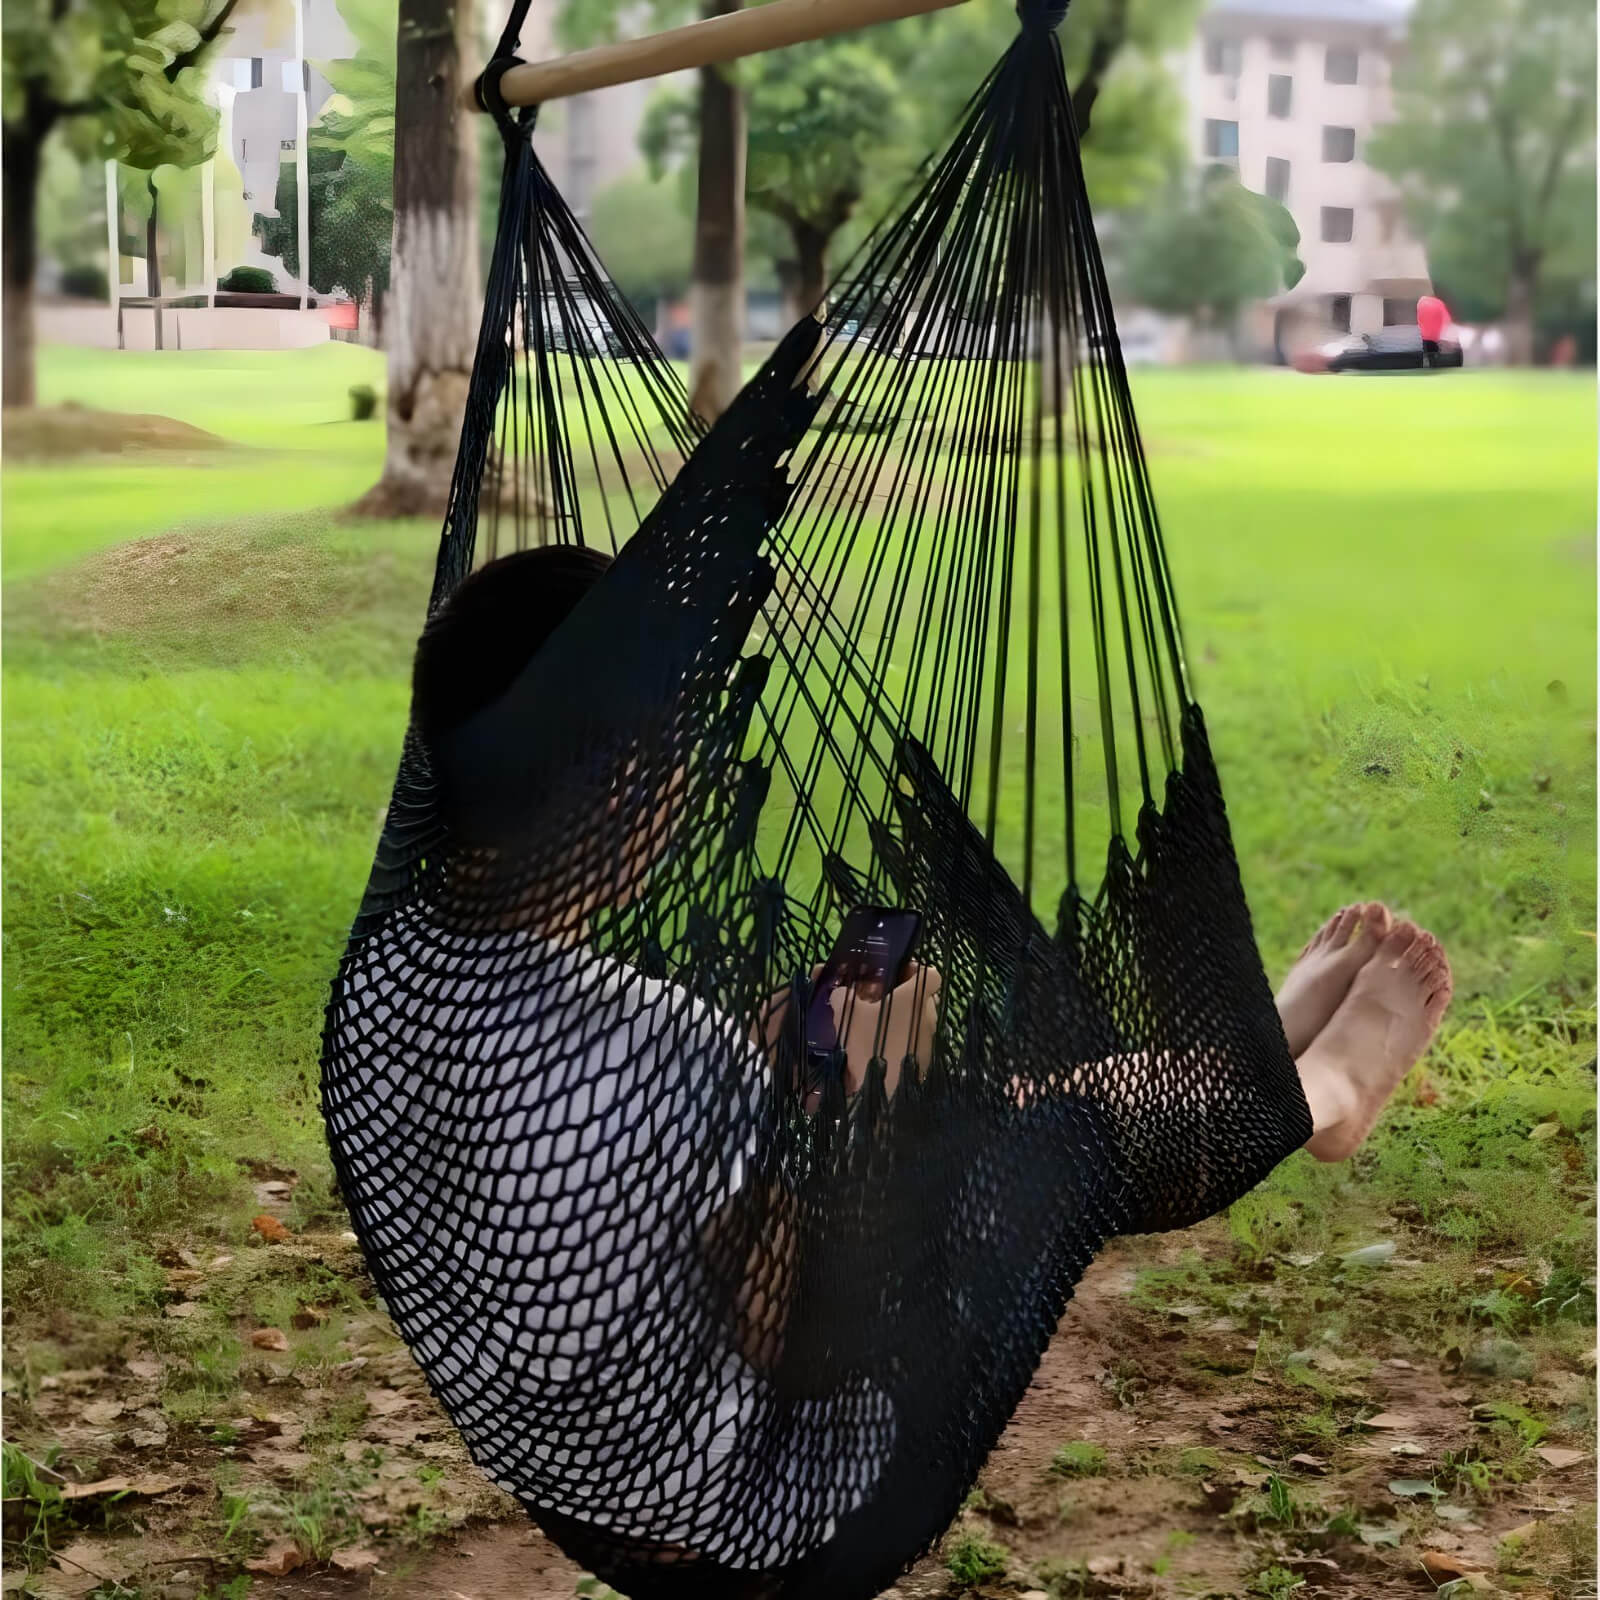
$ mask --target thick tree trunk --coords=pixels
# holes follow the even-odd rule
[[[37,254],[37,197],[43,141],[25,128],[7,126],[0,152],[0,164],[3,168],[3,230],[0,234],[0,251],[3,255],[3,380],[3,402],[6,407],[34,405],[36,397],[34,288]]]
[[[475,118],[460,106],[464,50],[475,49],[471,20],[472,0],[400,0],[397,44],[394,236],[390,285],[382,311],[388,358],[387,452],[381,481],[354,507],[358,513],[385,517],[441,514],[446,504],[469,382],[480,308],[477,212],[477,130]]]
[[[1535,331],[1534,326],[1538,281],[1542,264],[1542,251],[1535,249],[1521,249],[1514,252],[1507,285],[1505,321],[1506,349],[1507,360],[1514,365],[1531,365],[1534,358]]]
[[[700,136],[695,241],[690,296],[692,317],[690,405],[705,422],[713,421],[729,405],[741,386],[745,157],[745,121],[742,94],[726,67],[707,67],[700,71]],[[726,15],[740,9],[740,0],[703,0],[702,16]]]
[[[163,323],[161,307],[156,303],[162,291],[159,258],[159,227],[158,222],[159,198],[153,174],[146,180],[151,206],[146,230],[147,294],[152,300],[153,330],[153,349],[163,350]]]

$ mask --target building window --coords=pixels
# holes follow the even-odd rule
[[[1383,316],[1384,326],[1411,326],[1417,323],[1417,301],[1415,297],[1405,298],[1386,298],[1383,303]]]
[[[1269,157],[1266,162],[1266,177],[1265,190],[1269,198],[1281,204],[1286,204],[1289,190],[1290,178],[1290,162],[1286,159]]]
[[[1352,242],[1353,237],[1354,211],[1344,207],[1323,207],[1321,213],[1321,237],[1323,242],[1334,243]]]
[[[1325,65],[1325,81],[1331,84],[1351,85],[1358,82],[1359,53],[1353,48],[1330,46],[1326,52]]]
[[[1336,294],[1328,297],[1327,308],[1330,322],[1335,331],[1342,333],[1349,333],[1351,326],[1352,296],[1348,294]]]
[[[1329,163],[1349,163],[1354,161],[1356,136],[1354,128],[1325,125],[1322,136],[1322,160]]]
[[[263,58],[256,57],[250,59],[250,88],[257,89],[263,87]]]
[[[1206,119],[1204,131],[1204,152],[1207,157],[1215,159],[1236,160],[1239,154],[1239,124],[1235,121]]]
[[[1269,50],[1272,59],[1282,61],[1293,60],[1296,52],[1296,43],[1294,39],[1282,36],[1274,36],[1269,41]]]
[[[1291,117],[1293,81],[1291,76],[1274,74],[1268,77],[1268,115],[1277,118],[1286,118]]]
[[[1240,74],[1242,66],[1242,43],[1236,39],[1212,37],[1205,41],[1205,67],[1209,74],[1236,77]]]

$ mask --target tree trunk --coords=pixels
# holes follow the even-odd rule
[[[745,156],[745,124],[742,94],[725,67],[712,66],[700,70],[700,135],[695,240],[690,295],[692,319],[690,405],[709,424],[729,405],[741,386]],[[702,0],[702,16],[726,15],[740,9],[740,0]]]
[[[397,37],[394,225],[391,279],[383,310],[388,360],[387,450],[382,477],[354,508],[358,514],[386,517],[442,514],[446,505],[470,377],[480,311],[477,209],[477,124],[460,103],[463,45],[473,49],[472,0],[400,0]]]
[[[827,287],[827,251],[830,237],[809,223],[797,220],[791,222],[790,229],[796,252],[796,270],[790,290],[790,321],[796,321],[818,310],[824,299]]]
[[[37,254],[37,196],[43,141],[24,127],[7,126],[0,153],[3,170],[3,231],[0,235],[0,253],[3,257],[3,404],[7,407],[34,405],[36,397],[34,288]]]
[[[1514,250],[1507,285],[1505,320],[1506,354],[1508,362],[1514,365],[1531,365],[1534,357],[1534,323],[1538,281],[1542,264],[1542,251],[1530,248]]]
[[[153,348],[158,351],[163,350],[163,325],[161,308],[157,302],[161,293],[161,280],[159,260],[159,237],[158,222],[159,200],[153,173],[146,179],[151,207],[146,229],[147,295],[152,299],[153,331]]]

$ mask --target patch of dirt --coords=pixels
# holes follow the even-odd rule
[[[1326,1294],[1297,1262],[1263,1263],[1259,1276],[1225,1281],[1266,1313],[1222,1315],[1200,1303],[1136,1293],[1141,1271],[1229,1260],[1226,1226],[1213,1223],[1180,1236],[1115,1243],[1088,1272],[1023,1402],[946,1541],[888,1592],[898,1600],[960,1595],[1216,1600],[1292,1590],[1299,1600],[1396,1600],[1427,1591],[1423,1553],[1437,1573],[1502,1571],[1508,1534],[1530,1553],[1523,1595],[1553,1600],[1593,1593],[1581,1545],[1595,1490],[1593,1451],[1564,1449],[1482,1500],[1449,1477],[1449,1462],[1482,1451],[1485,1403],[1514,1397],[1547,1415],[1593,1405],[1593,1366],[1572,1358],[1523,1381],[1469,1375],[1460,1352],[1418,1348],[1382,1310],[1385,1278],[1342,1292],[1374,1304],[1358,1338],[1311,1348],[1301,1370],[1266,1351],[1274,1300]],[[105,1499],[112,1538],[80,1516],[55,1544],[68,1561],[41,1575],[66,1600],[87,1565],[139,1582],[150,1600],[189,1600],[235,1573],[253,1548],[259,1563],[288,1547],[287,1570],[254,1577],[254,1600],[572,1600],[582,1574],[479,1474],[376,1305],[350,1235],[296,1235],[213,1254],[172,1251],[163,1324],[90,1365],[11,1385],[7,1433],[40,1461],[50,1443],[64,1447],[57,1467]],[[306,1564],[278,1525],[257,1521],[255,1545],[224,1541],[228,1503],[287,1507],[313,1481],[336,1484],[337,1502],[322,1506],[337,1564]],[[237,1387],[198,1412],[182,1396],[198,1379],[200,1353],[230,1334],[245,1348]],[[964,1534],[1004,1548],[1007,1574],[962,1592],[942,1558]],[[243,1309],[273,1284],[278,1295],[295,1348],[256,1338]],[[256,1227],[287,1206],[293,1176],[263,1169]],[[1052,1458],[1069,1441],[1100,1447],[1104,1459],[1064,1472]],[[330,1277],[358,1286],[357,1297],[326,1317]],[[292,1288],[316,1284],[314,1302]]]
[[[392,549],[329,548],[325,520],[290,517],[252,528],[203,528],[131,541],[14,586],[7,624],[54,637],[132,638],[151,643],[167,642],[189,653],[227,657],[234,646],[247,651],[258,645],[264,628],[278,646],[358,615],[388,614],[407,639],[413,638],[426,598],[427,572],[422,559],[403,563]]]
[[[8,460],[64,460],[78,456],[146,452],[210,452],[234,448],[227,440],[191,424],[160,415],[104,411],[70,403],[48,408],[7,408],[0,416],[0,447]]]

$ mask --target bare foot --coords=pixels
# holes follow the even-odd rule
[[[1311,1045],[1345,999],[1358,972],[1373,957],[1391,929],[1394,920],[1387,907],[1376,901],[1346,907],[1334,914],[1312,938],[1285,979],[1276,1001],[1292,1056],[1297,1058]]]
[[[1411,922],[1395,924],[1373,958],[1360,968],[1332,1019],[1296,1062],[1316,1129],[1306,1148],[1321,1161],[1347,1159],[1367,1137],[1392,1093],[1429,1044],[1452,997],[1450,966],[1438,941]]]

